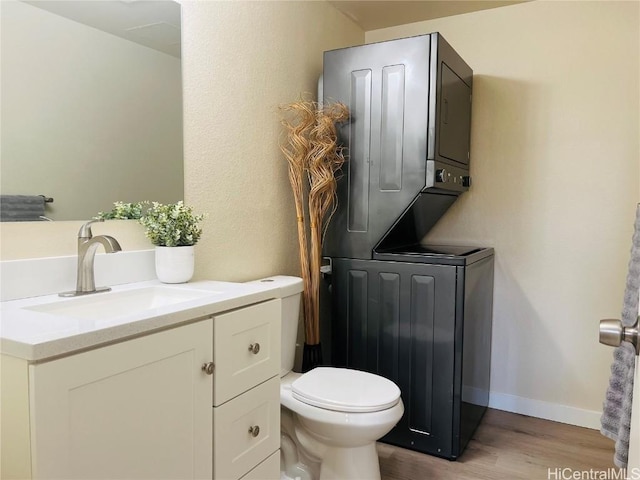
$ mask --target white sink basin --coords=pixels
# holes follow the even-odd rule
[[[28,310],[82,319],[101,320],[132,314],[185,302],[213,295],[220,292],[163,286],[152,286],[126,291],[102,293],[95,294],[24,308]]]

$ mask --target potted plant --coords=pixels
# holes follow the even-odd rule
[[[139,220],[144,213],[144,209],[149,202],[145,201],[129,203],[118,201],[116,201],[112,210],[107,212],[100,212],[93,218],[96,219],[110,220],[115,219],[121,219],[125,220],[130,219]]]
[[[204,214],[194,214],[192,207],[184,205],[182,200],[174,204],[163,204],[156,202],[152,202],[151,207],[140,217],[139,221],[145,228],[145,234],[156,248],[156,272],[159,280],[165,283],[184,283],[192,278],[194,270],[194,246],[200,238],[202,233],[202,228],[199,224],[204,218]]]

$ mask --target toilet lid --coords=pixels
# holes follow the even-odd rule
[[[335,411],[360,413],[381,411],[392,407],[397,404],[400,397],[400,391],[396,384],[385,378],[370,373],[342,368],[318,367],[301,376],[291,384],[292,396],[296,399],[304,403],[321,408]]]

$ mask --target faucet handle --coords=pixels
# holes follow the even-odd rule
[[[90,239],[93,237],[91,228],[91,224],[99,222],[104,222],[104,219],[95,219],[89,221],[82,225],[78,233],[78,238],[85,238]]]

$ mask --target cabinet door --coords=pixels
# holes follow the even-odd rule
[[[212,478],[212,377],[202,372],[201,365],[212,360],[213,330],[212,319],[199,322],[30,367],[30,388],[33,477],[43,479],[197,479]]]

